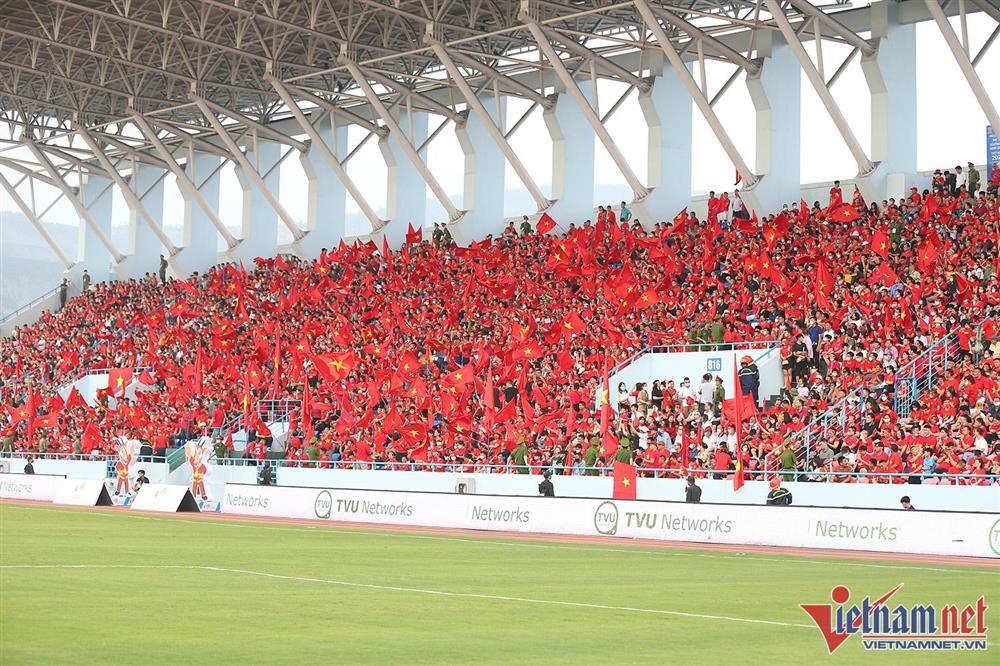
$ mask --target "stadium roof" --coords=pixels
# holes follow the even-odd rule
[[[385,107],[427,111],[461,124],[468,104],[453,75],[458,74],[475,92],[508,95],[532,101],[531,109],[552,106],[547,95],[558,83],[552,60],[576,74],[622,82],[631,89],[648,89],[650,66],[663,55],[656,36],[667,36],[681,58],[691,61],[717,60],[732,65],[732,74],[711,101],[721,97],[742,71],[753,75],[759,68],[760,33],[780,30],[771,11],[779,7],[802,41],[820,38],[854,47],[830,83],[856,55],[873,55],[867,7],[853,8],[848,0],[633,0],[617,2],[604,0],[0,0],[0,121],[9,131],[0,140],[0,164],[52,183],[31,160],[8,152],[30,140],[64,168],[102,171],[90,146],[74,145],[73,136],[83,128],[108,156],[152,161],[150,131],[169,144],[186,144],[230,158],[231,152],[219,142],[219,129],[251,131],[300,149],[306,146],[273,123],[289,117],[289,101],[304,111],[328,111],[383,137],[389,131],[372,103],[377,98]],[[924,0],[901,0],[900,7],[915,20],[928,19]],[[992,0],[969,0],[969,10],[1000,14]]]
[[[506,78],[513,74],[549,68],[536,54],[536,42],[521,17],[521,0],[10,0],[0,3],[0,46],[3,52],[0,107],[9,121],[46,125],[74,119],[89,128],[129,118],[130,108],[168,120],[205,124],[190,98],[191,93],[266,123],[283,104],[265,77],[266,72],[344,107],[365,103],[354,79],[339,59],[344,55],[362,66],[383,99],[404,98],[435,113],[444,110],[422,93],[450,87],[445,74],[425,36],[429,32],[448,47],[470,80],[493,79],[505,93],[532,98],[530,90]],[[596,76],[630,81],[630,75],[602,57],[630,51],[655,48],[633,3],[600,0],[538,0],[527,4],[529,14],[540,22],[566,62],[590,61],[598,55]],[[756,0],[681,0],[651,3],[671,37],[682,47],[705,37],[704,57],[740,62],[741,55],[712,38],[767,23]],[[812,6],[802,0],[786,3],[790,18]],[[844,0],[830,0],[825,10],[850,7]]]

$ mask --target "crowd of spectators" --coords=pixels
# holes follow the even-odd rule
[[[988,474],[1000,474],[998,366],[998,196],[940,175],[929,190],[871,204],[834,186],[827,201],[799,202],[761,218],[740,208],[740,192],[710,198],[706,219],[687,212],[644,229],[625,206],[602,209],[597,220],[540,230],[526,222],[468,247],[455,246],[443,224],[426,240],[415,230],[397,252],[372,239],[324,252],[314,262],[283,255],[245,267],[229,264],[186,279],[103,282],[0,343],[0,385],[8,417],[0,420],[0,447],[6,451],[95,455],[111,452],[116,436],[139,439],[155,452],[201,435],[215,436],[218,457],[264,457],[270,432],[255,408],[259,400],[293,400],[285,459],[321,468],[351,460],[384,468],[465,469],[552,467],[563,473],[590,474],[613,459],[635,462],[645,476],[686,473],[723,478],[733,472],[740,447],[747,475],[758,475],[768,453],[788,475],[819,480],[941,481],[940,473],[976,475],[964,482],[989,482]],[[779,395],[759,399],[738,443],[723,384],[713,375],[676,380],[651,377],[646,386],[614,387],[610,431],[618,445],[609,450],[597,401],[606,369],[651,345],[762,342],[780,342],[785,386]],[[953,336],[956,350],[951,368],[903,419],[893,410],[895,372],[945,336]],[[814,442],[807,461],[793,435],[832,405],[861,387],[864,406],[840,429]],[[56,390],[95,367],[112,369],[111,384],[91,407],[75,392],[60,398]],[[232,451],[232,430],[245,427],[256,434],[244,454]],[[131,400],[121,391],[142,384]]]

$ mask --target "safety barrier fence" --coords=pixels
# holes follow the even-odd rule
[[[341,470],[437,472],[468,474],[508,474],[527,473],[539,475],[548,470],[559,476],[613,476],[613,468],[604,466],[590,467],[583,466],[494,464],[462,463],[353,461],[335,460],[323,461],[319,460],[259,459],[242,457],[212,459],[213,464],[225,466],[260,466],[266,463],[276,469],[281,467]],[[1000,483],[1000,474],[944,474],[916,472],[858,472],[775,470],[784,480],[818,482],[936,483],[942,485],[987,485]],[[699,478],[732,478],[734,470],[706,469],[690,469],[685,472],[676,468],[639,468],[636,475],[643,478],[683,478],[689,475]],[[103,461],[109,464],[109,477],[118,456],[101,454],[68,454],[56,453],[0,452],[0,458],[31,456],[37,460],[58,460]],[[744,475],[746,480],[761,480],[767,475],[764,469],[746,469]]]

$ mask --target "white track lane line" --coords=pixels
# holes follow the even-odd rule
[[[630,607],[512,596],[457,592],[367,583],[285,575],[244,569],[191,565],[127,565],[105,564],[50,564],[46,565],[0,565],[0,570],[22,569],[150,569],[191,570],[237,574],[289,581],[385,591],[459,598],[468,598],[495,601],[582,608],[646,614],[664,615],[697,619],[811,629],[815,630],[815,626],[804,624],[728,616],[714,615],[671,610]]]
[[[572,544],[538,543],[527,540],[510,542],[485,534],[480,538],[384,531],[369,527],[356,527],[349,524],[330,526],[332,533],[357,533],[388,538],[412,539],[457,542],[487,546],[555,550],[593,550],[659,557],[668,556],[750,560],[764,562],[779,562],[783,564],[797,564],[829,566],[834,559],[837,567],[853,567],[907,571],[983,575],[1000,578],[1000,571],[973,566],[962,569],[899,564],[883,564],[843,561],[836,555],[815,555],[816,559],[793,559],[742,554],[716,554],[704,552],[681,552],[686,549],[673,549],[657,546],[640,546],[624,548],[599,544]],[[310,526],[277,523],[269,525],[221,519],[185,518],[179,516],[162,518],[137,514],[50,508],[45,506],[5,505],[6,508],[65,513],[166,522],[182,521],[186,524],[206,525],[230,528],[287,531],[307,531],[314,534],[327,534],[328,530]],[[530,537],[544,541],[544,535],[537,534]],[[850,558],[852,551],[844,551],[844,557]]]

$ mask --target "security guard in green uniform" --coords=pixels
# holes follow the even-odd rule
[[[598,476],[597,464],[600,456],[600,439],[596,436],[591,438],[590,443],[584,454],[585,471],[584,476]]]
[[[633,458],[631,444],[631,440],[627,437],[623,436],[620,440],[619,447],[614,457],[614,461],[631,464]]]
[[[792,494],[786,489],[781,487],[781,478],[776,475],[771,477],[770,483],[771,487],[766,500],[766,505],[783,505],[785,506],[792,505]]]
[[[510,453],[510,461],[515,467],[515,472],[519,474],[526,474],[530,472],[527,466],[527,447],[523,438],[519,439],[516,448]]]

